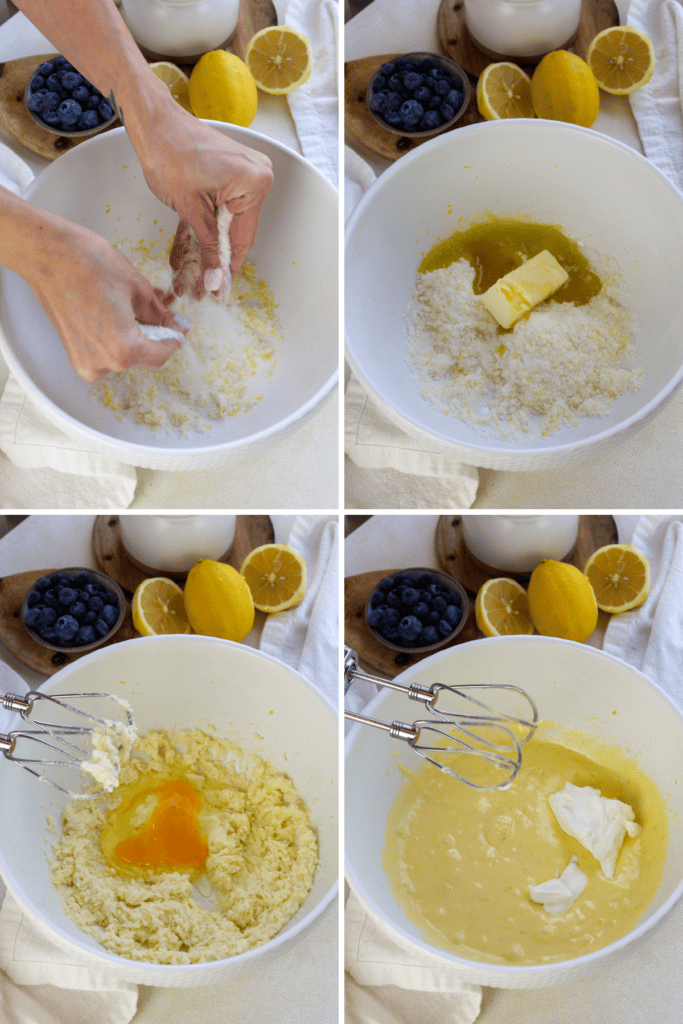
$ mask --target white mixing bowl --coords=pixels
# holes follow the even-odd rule
[[[41,689],[48,693],[111,692],[130,701],[140,733],[152,728],[197,727],[232,740],[287,771],[304,798],[318,834],[320,863],[311,892],[297,913],[278,935],[261,946],[228,959],[189,965],[158,965],[132,961],[109,952],[71,922],[49,877],[47,859],[53,837],[46,834],[46,815],[58,822],[67,797],[5,759],[0,759],[0,816],[11,825],[0,836],[0,870],[8,887],[26,914],[62,948],[121,979],[152,986],[184,987],[208,984],[236,977],[268,964],[307,935],[336,897],[338,884],[338,717],[327,699],[293,669],[249,647],[202,636],[162,636],[119,643],[92,653],[55,674]]]
[[[525,689],[537,702],[540,717],[596,735],[625,748],[657,783],[667,803],[669,822],[668,855],[661,889],[642,919],[628,935],[604,948],[572,960],[537,966],[490,965],[465,959],[428,944],[394,899],[381,863],[387,815],[404,779],[397,763],[423,764],[404,742],[390,740],[385,732],[366,726],[354,726],[347,738],[345,755],[346,873],[351,886],[368,909],[385,922],[400,944],[438,955],[463,981],[504,988],[536,988],[576,981],[614,963],[641,945],[658,927],[683,895],[683,792],[677,783],[683,771],[683,714],[657,685],[622,661],[593,648],[568,641],[536,636],[488,639],[466,643],[440,652],[408,669],[397,678],[403,684],[511,682]],[[406,696],[383,689],[363,714],[385,722],[414,720]],[[455,800],[459,784],[453,781]]]
[[[89,385],[74,374],[56,332],[33,292],[20,277],[4,269],[0,276],[0,298],[4,340],[0,331],[0,350],[23,389],[49,419],[64,432],[127,464],[169,470],[196,470],[223,466],[258,454],[294,433],[315,414],[335,386],[338,372],[338,204],[335,189],[315,168],[288,148],[247,129],[218,122],[208,122],[224,134],[271,157],[276,181],[263,206],[256,241],[250,257],[275,294],[285,339],[272,380],[261,402],[247,413],[217,422],[208,434],[185,437],[154,435],[150,429],[123,419],[89,395]],[[61,156],[38,175],[24,194],[34,204],[96,231],[112,242],[129,238],[131,247],[159,236],[160,228],[172,239],[179,218],[150,192],[124,127],[96,136]],[[130,256],[125,244],[118,247]]]
[[[345,322],[347,357],[358,378],[388,416],[404,429],[433,443],[467,463],[494,469],[537,470],[575,463],[600,454],[640,430],[663,406],[683,381],[683,343],[679,332],[683,302],[680,284],[683,277],[683,196],[654,166],[629,147],[591,130],[553,121],[514,118],[459,128],[406,154],[376,180],[354,210],[346,227]],[[559,224],[568,234],[619,263],[623,277],[623,303],[637,312],[640,323],[635,339],[646,368],[646,378],[640,390],[618,398],[606,418],[582,419],[577,429],[566,427],[551,436],[501,440],[482,436],[457,418],[444,416],[422,398],[406,360],[405,305],[413,292],[420,257],[437,242],[481,217],[487,210],[498,216],[529,215],[538,221]]]

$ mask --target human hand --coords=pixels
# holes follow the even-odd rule
[[[174,298],[154,287],[106,240],[94,232],[67,222],[53,225],[37,266],[27,269],[24,275],[36,294],[58,333],[74,370],[87,382],[96,382],[111,372],[123,371],[134,365],[161,366],[182,345],[177,339],[151,340],[142,333],[139,323],[181,330],[166,306]]]
[[[169,97],[160,94],[154,108],[155,116],[144,123],[130,115],[126,117],[126,126],[141,163],[148,185],[155,195],[179,215],[180,223],[174,249],[184,251],[187,223],[193,229],[199,245],[200,263],[198,279],[193,294],[200,299],[206,290],[219,291],[215,283],[222,275],[211,275],[210,271],[221,272],[216,210],[224,203],[233,216],[230,228],[231,255],[230,276],[235,277],[254,241],[261,209],[273,181],[272,164],[268,157],[229,138],[190,114],[172,99],[165,86],[161,83]]]

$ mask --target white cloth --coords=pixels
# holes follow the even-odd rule
[[[683,655],[683,606],[680,598],[683,591],[683,515],[668,516],[645,515],[639,519],[630,542],[649,559],[651,572],[650,591],[643,605],[631,611],[612,616],[607,628],[602,650],[624,659],[658,684],[672,697],[679,706],[683,707],[683,680],[679,669]]]
[[[347,901],[345,919],[346,1016],[347,1024],[431,1024],[436,1021],[451,1024],[471,1024],[479,1015],[482,991],[480,986],[461,981],[444,963],[414,947],[400,944],[391,937],[374,917],[368,913],[352,894]],[[378,987],[383,988],[380,995],[371,991]],[[392,992],[391,986],[400,991]]]
[[[295,607],[268,616],[261,635],[260,650],[278,658],[297,670],[327,696],[337,708],[339,697],[338,683],[339,663],[338,635],[339,573],[339,524],[337,516],[299,516],[294,522],[287,543],[304,558],[307,569],[307,586],[303,599]]]
[[[656,60],[655,72],[649,83],[630,95],[631,107],[637,123],[645,154],[679,189],[683,191],[683,116],[682,112],[683,92],[683,4],[678,0],[631,0],[628,12],[628,24],[643,31],[653,42]]]
[[[286,13],[286,24],[311,39],[313,66],[308,82],[286,95],[304,156],[329,179],[337,189],[339,184],[338,85],[337,61],[339,24],[339,6],[336,0],[290,0]]]
[[[346,484],[345,507],[356,509],[387,508],[470,508],[476,496],[479,478],[477,468],[465,464],[426,441],[413,437],[400,428],[384,414],[366,393],[355,377],[351,376],[345,392],[345,452],[346,456],[345,479]]]
[[[104,971],[85,964],[72,954],[67,953],[24,914],[12,896],[6,893],[0,911],[0,972],[0,1010],[1,1024],[129,1024],[137,1009],[137,985],[120,981]],[[25,694],[29,689],[21,677],[4,663],[0,662],[0,693]],[[0,733],[20,726],[21,720],[17,714],[2,710],[0,714]],[[19,767],[4,763],[1,767],[3,771],[22,771]]]

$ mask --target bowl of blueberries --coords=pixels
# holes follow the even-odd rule
[[[125,596],[120,586],[105,574],[96,570],[78,567],[62,569],[38,579],[24,597],[21,614],[23,625],[36,642],[51,650],[68,653],[89,651],[99,646],[114,635],[123,622],[126,608]]]
[[[410,568],[387,575],[369,594],[365,608],[365,622],[373,636],[383,645],[398,652],[427,653],[436,650],[452,640],[463,628],[467,620],[470,605],[466,590],[457,580],[442,571],[423,568]]]
[[[49,132],[70,137],[83,137],[91,135],[114,123],[118,116],[107,99],[62,56],[56,56],[39,65],[25,87],[25,103],[28,113],[36,123]]]
[[[367,106],[374,120],[386,130],[405,136],[425,138],[439,133],[453,126],[466,110],[471,96],[471,87],[467,74],[456,62],[445,56],[421,52],[404,55],[383,64],[369,82],[366,97]]]

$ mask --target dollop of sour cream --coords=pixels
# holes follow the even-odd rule
[[[613,879],[618,856],[626,834],[633,838],[641,832],[641,826],[636,823],[633,809],[621,800],[604,798],[599,790],[589,786],[579,787],[567,782],[561,791],[549,795],[548,800],[560,827],[569,835],[576,839],[597,859],[606,878]]]
[[[577,857],[574,855],[565,869],[560,876],[538,885],[529,887],[530,898],[535,902],[542,903],[546,912],[553,916],[558,916],[568,911],[574,902],[583,892],[587,884],[587,876],[578,866]]]

